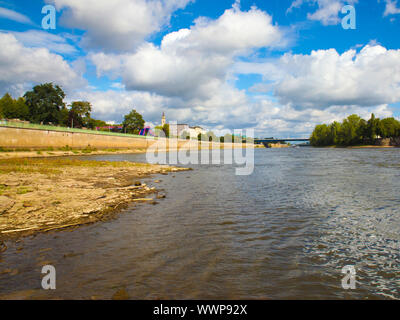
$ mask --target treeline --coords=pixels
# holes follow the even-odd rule
[[[34,87],[31,91],[26,92],[22,97],[15,99],[7,92],[0,100],[0,119],[14,120],[15,119],[28,121],[32,123],[59,126],[63,126],[73,128],[84,128],[91,129],[102,128],[99,130],[111,130],[105,121],[95,119],[91,117],[92,107],[91,103],[87,101],[75,101],[67,106],[64,100],[66,96],[61,87],[52,83],[45,83]],[[144,128],[145,122],[140,114],[133,109],[130,113],[125,116],[124,121],[122,125],[112,127],[122,127],[122,131],[126,133],[137,133]]]
[[[373,113],[368,121],[361,118],[357,115],[351,115],[340,123],[338,122],[334,122],[329,125],[324,124],[316,126],[310,138],[311,145],[316,146],[348,146],[374,144],[377,139],[382,138],[392,138],[400,136],[400,122],[392,117],[383,119],[376,118]]]
[[[85,127],[92,129],[96,127],[107,125],[104,121],[93,119],[91,116],[92,107],[89,101],[76,101],[67,106],[63,100],[66,96],[63,90],[57,85],[51,83],[48,83],[35,86],[32,90],[27,92],[21,97],[15,99],[7,92],[0,100],[0,118],[11,119],[16,119],[28,121],[39,124],[46,124],[79,128]]]

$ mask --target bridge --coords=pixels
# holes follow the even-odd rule
[[[259,144],[264,143],[262,144],[276,143],[295,142],[308,142],[311,140],[307,138],[301,139],[303,138],[290,138],[284,139],[270,138],[266,138],[264,139],[255,139],[254,142],[255,144]]]

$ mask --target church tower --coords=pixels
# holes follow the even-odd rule
[[[161,126],[163,127],[166,123],[166,118],[164,113],[163,111],[162,117]]]

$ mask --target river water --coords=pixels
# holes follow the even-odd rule
[[[236,176],[233,165],[198,165],[191,171],[146,179],[149,184],[157,178],[163,181],[155,186],[168,196],[156,205],[146,204],[124,210],[115,220],[82,227],[77,230],[38,235],[18,242],[7,242],[9,249],[0,256],[0,296],[15,298],[109,299],[122,287],[132,299],[385,299],[400,298],[400,262],[399,251],[400,229],[400,149],[328,149],[298,148],[294,149],[255,149],[255,172],[249,176]],[[41,267],[47,264],[55,265],[57,272],[57,290],[49,292],[41,289]],[[354,266],[356,273],[356,289],[344,290],[342,286],[342,268],[348,265]],[[145,161],[145,155],[130,155],[91,156],[90,159],[121,161]]]

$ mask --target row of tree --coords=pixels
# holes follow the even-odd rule
[[[311,145],[316,146],[350,146],[366,144],[374,144],[377,139],[382,138],[392,138],[400,136],[400,122],[392,117],[383,119],[376,118],[373,113],[368,121],[361,118],[357,115],[351,115],[340,123],[336,121],[329,125],[324,124],[316,126],[310,138]]]
[[[199,141],[209,141],[218,142],[218,141],[222,143],[226,142],[227,143],[243,143],[241,142],[245,139],[244,137],[230,134],[225,134],[224,136],[218,137],[216,136],[214,132],[210,131],[204,134],[200,134],[199,133],[197,137],[191,137],[189,132],[185,131],[180,134],[179,138],[185,140],[196,139]],[[169,125],[165,123],[164,127],[158,126],[160,127],[156,127],[156,131],[159,130],[163,130],[166,137],[170,137],[169,132]]]
[[[23,96],[17,99],[13,99],[11,95],[7,92],[0,100],[0,118],[25,120],[34,123],[64,126],[80,128],[85,127],[93,129],[97,126],[107,125],[104,121],[98,120],[91,118],[92,105],[88,101],[77,101],[73,102],[67,107],[64,101],[65,95],[64,91],[57,85],[51,83],[47,83],[35,86],[31,91],[26,92]]]
[[[100,120],[96,120],[91,117],[92,107],[91,103],[86,101],[73,101],[68,107],[64,101],[66,96],[61,87],[52,83],[45,83],[34,87],[31,91],[26,92],[23,96],[15,100],[8,92],[0,99],[0,118],[24,120],[39,124],[46,124],[71,127],[76,128],[85,128],[94,129],[98,127],[107,127],[107,122]],[[137,133],[144,128],[145,122],[140,114],[133,109],[130,113],[125,116],[123,124],[123,131],[126,133]]]
[[[31,91],[26,92],[23,96],[15,99],[7,92],[0,100],[0,118],[25,120],[38,124],[47,124],[59,126],[64,126],[72,128],[87,128],[91,129],[100,128],[111,130],[107,123],[101,120],[96,120],[91,117],[92,107],[91,103],[87,101],[75,101],[67,106],[64,100],[66,95],[60,86],[50,83],[45,83],[34,87]],[[122,125],[112,126],[116,130],[121,130],[125,133],[138,134],[140,130],[144,128],[145,122],[141,114],[133,109],[124,118]],[[197,139],[202,141],[241,142],[244,138],[228,134],[219,138],[211,131],[204,135],[199,134]],[[156,127],[156,134],[162,131],[166,137],[170,137],[170,132],[169,125],[167,123],[162,127]],[[189,133],[183,132],[179,138],[186,139],[191,138]]]

